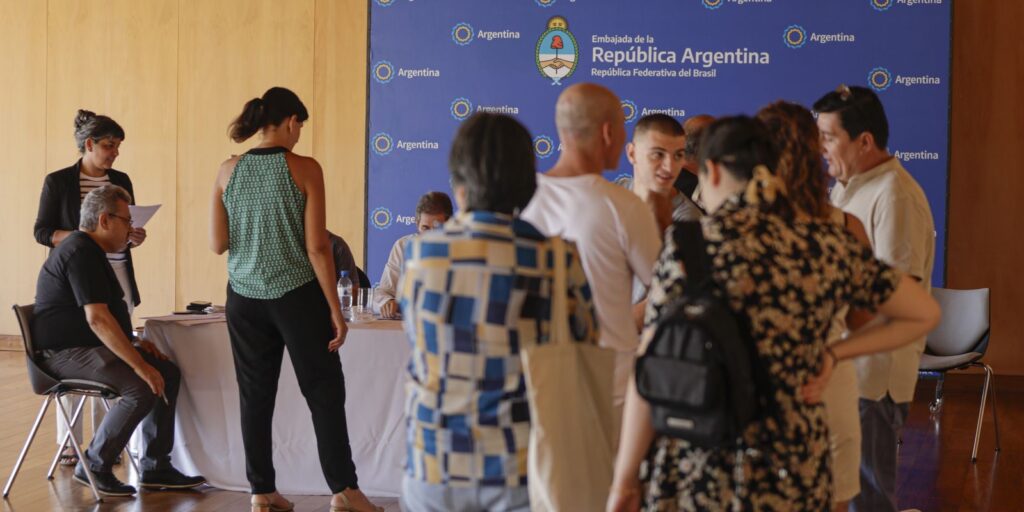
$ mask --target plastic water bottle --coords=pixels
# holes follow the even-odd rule
[[[352,281],[349,279],[347,271],[341,271],[339,274],[339,278],[337,284],[337,289],[342,315],[347,320],[352,320],[352,304],[353,298],[352,287]]]

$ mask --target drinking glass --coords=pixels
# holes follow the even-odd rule
[[[359,288],[355,296],[355,303],[353,309],[353,320],[356,322],[368,322],[374,320],[373,307],[374,288],[370,287],[364,288]]]

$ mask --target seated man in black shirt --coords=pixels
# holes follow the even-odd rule
[[[82,379],[100,382],[116,390],[122,397],[105,417],[74,473],[75,481],[89,485],[82,464],[89,464],[99,491],[111,496],[131,496],[136,488],[120,482],[110,469],[140,422],[144,449],[140,465],[140,485],[149,488],[191,488],[205,483],[204,477],[183,475],[171,465],[170,457],[174,436],[174,415],[180,377],[179,369],[148,341],[138,340],[134,347],[131,325],[122,289],[104,254],[124,251],[132,222],[129,209],[130,196],[122,187],[107,185],[92,191],[82,200],[80,230],[73,232],[50,253],[39,274],[32,331],[41,354],[40,366],[60,379]]]

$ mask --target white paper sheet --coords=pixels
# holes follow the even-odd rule
[[[144,320],[150,320],[162,322],[171,322],[186,325],[196,325],[208,323],[226,322],[226,317],[224,313],[213,313],[211,314],[191,314],[171,315],[148,317],[143,317]]]
[[[135,205],[130,205],[129,207],[132,220],[132,228],[143,228],[159,209],[162,205],[158,204],[156,205],[145,206]]]

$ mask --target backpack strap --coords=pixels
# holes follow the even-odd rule
[[[677,253],[681,256],[686,276],[685,288],[689,291],[693,291],[710,279],[710,273],[711,263],[708,257],[706,248],[707,244],[703,234],[701,225],[699,221],[687,221],[685,222],[675,222],[673,229],[673,234]]]

